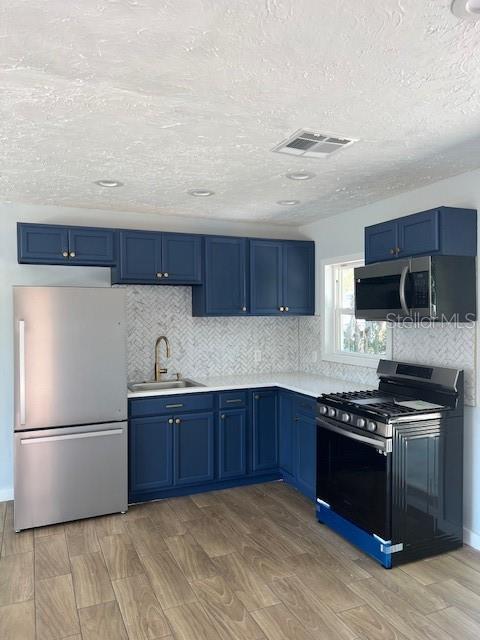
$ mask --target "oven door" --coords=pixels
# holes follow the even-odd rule
[[[391,440],[370,434],[351,427],[340,426],[328,418],[317,418],[317,498],[328,505],[333,511],[369,533],[374,534],[385,540],[391,540],[391,512],[390,508],[391,488]]]
[[[355,284],[355,315],[357,319],[376,320],[394,320],[410,317],[427,318],[432,317],[431,272],[431,260],[429,256],[404,260],[397,260],[390,263],[380,263],[356,268],[354,272]]]

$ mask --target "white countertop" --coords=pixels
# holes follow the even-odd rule
[[[200,383],[204,386],[149,391],[129,392],[127,398],[136,398],[153,396],[176,395],[190,393],[269,387],[278,387],[316,398],[323,393],[329,393],[351,391],[362,389],[372,389],[370,385],[317,375],[299,372],[279,373],[247,374],[202,378],[195,378],[196,382]]]

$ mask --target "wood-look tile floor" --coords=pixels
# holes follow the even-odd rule
[[[341,640],[478,640],[480,636],[480,553],[467,547],[453,553],[386,571],[315,520],[313,505],[286,484],[275,482],[134,506],[126,513],[42,528],[15,534],[12,527],[13,503],[0,503],[0,640]]]

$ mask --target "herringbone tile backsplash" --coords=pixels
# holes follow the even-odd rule
[[[154,366],[154,347],[157,336],[167,335],[171,346],[171,358],[165,361],[163,346],[161,363],[168,368],[169,376],[178,372],[187,377],[199,377],[249,373],[260,373],[298,370],[298,320],[294,318],[245,317],[233,318],[201,318],[191,317],[191,287],[149,286],[127,286],[128,372],[129,381],[147,380],[152,378]],[[255,351],[261,351],[261,362],[255,362]]]
[[[160,335],[166,335],[170,341],[172,353],[170,359],[166,361],[162,346],[162,364],[167,367],[169,376],[178,372],[188,378],[251,373],[262,373],[298,370],[353,381],[362,384],[376,385],[377,380],[374,369],[331,362],[321,359],[321,317],[287,318],[252,317],[226,318],[193,318],[191,311],[191,287],[151,286],[126,286],[128,339],[128,381],[148,380],[153,378],[155,340]],[[395,327],[393,331],[393,357],[398,360],[465,369],[465,394],[467,404],[475,404],[475,331],[471,328],[460,328],[453,325],[439,325],[432,328]],[[312,350],[318,351],[318,360],[313,364],[311,354]],[[261,351],[261,361],[255,361],[255,351]]]

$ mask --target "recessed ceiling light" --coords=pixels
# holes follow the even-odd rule
[[[314,177],[315,175],[314,173],[308,172],[290,172],[286,174],[286,177],[292,180],[302,181],[303,180],[308,180]]]
[[[277,201],[277,204],[284,206],[291,206],[296,205],[300,203],[300,201],[298,200],[290,199],[292,200],[285,199],[287,200],[281,200]]]
[[[93,182],[98,186],[110,188],[123,186],[123,183],[119,181],[115,180],[107,179],[103,179]]]
[[[214,195],[214,192],[210,190],[206,189],[192,189],[188,191],[189,194],[195,197],[208,197]]]
[[[451,6],[451,10],[454,15],[459,18],[476,19],[480,18],[480,0],[454,0]]]

